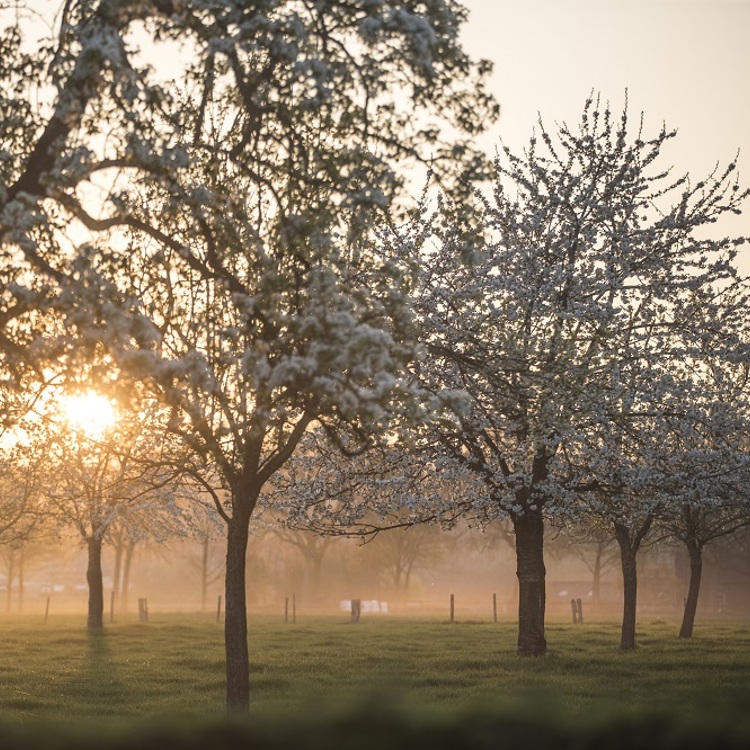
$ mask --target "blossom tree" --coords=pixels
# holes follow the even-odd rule
[[[39,469],[45,478],[42,489],[45,500],[46,514],[62,528],[71,528],[87,549],[87,582],[89,589],[88,628],[95,631],[103,628],[104,599],[102,565],[102,549],[110,533],[115,533],[116,526],[132,523],[133,517],[147,513],[151,519],[151,534],[157,534],[161,524],[152,522],[162,513],[170,515],[175,477],[169,460],[158,460],[164,448],[141,421],[143,414],[131,415],[129,421],[121,414],[116,424],[108,425],[106,429],[89,432],[66,421],[62,414],[47,413],[47,427],[41,434],[45,442],[45,458]]]
[[[732,287],[697,296],[693,304],[693,311],[700,310],[704,323],[696,346],[684,348],[684,380],[680,392],[681,409],[675,405],[670,412],[671,436],[667,444],[671,449],[663,459],[668,471],[664,489],[670,500],[657,520],[661,531],[685,546],[690,564],[690,578],[680,632],[681,639],[692,637],[702,574],[702,556],[705,546],[750,524],[750,499],[747,488],[750,481],[750,457],[748,453],[747,436],[750,426],[750,373],[748,325],[748,291],[745,285],[739,284]]]
[[[0,107],[13,115],[4,126],[4,179],[0,197],[0,235],[6,260],[49,281],[58,308],[81,341],[104,342],[120,370],[143,379],[173,410],[171,427],[222,482],[215,508],[227,524],[226,620],[227,700],[230,709],[245,710],[250,702],[244,576],[248,524],[263,485],[286,461],[309,426],[318,420],[333,434],[345,422],[361,442],[384,423],[387,404],[398,395],[398,374],[412,353],[407,289],[409,274],[391,250],[373,241],[372,227],[388,221],[387,209],[402,195],[408,167],[429,162],[443,184],[467,187],[486,165],[467,140],[495,119],[498,107],[483,88],[490,65],[470,61],[457,40],[466,12],[456,1],[270,2],[148,0],[136,3],[65,2],[55,43],[28,54],[17,23],[2,36]],[[161,71],[135,30],[174,61],[174,69]],[[34,98],[38,80],[49,97]]]
[[[485,483],[486,493],[472,512],[494,516],[509,514],[515,531],[519,593],[519,654],[544,654],[545,574],[543,540],[545,514],[571,513],[579,498],[599,487],[603,479],[577,458],[588,453],[599,425],[612,425],[627,405],[627,379],[620,374],[640,362],[648,338],[649,373],[654,373],[657,361],[668,373],[680,360],[669,338],[680,325],[681,302],[695,290],[732,280],[736,273],[731,263],[743,239],[708,238],[706,230],[724,214],[737,212],[746,195],[734,179],[735,161],[698,183],[658,170],[661,150],[676,134],[664,129],[646,138],[642,125],[632,128],[626,106],[619,119],[597,101],[589,100],[577,129],[560,124],[554,138],[541,123],[522,156],[503,148],[497,160],[494,195],[477,217],[485,242],[468,243],[464,227],[457,226],[426,260],[418,308],[427,354],[419,363],[419,383],[434,392],[460,392],[452,420],[423,434],[425,446],[463,464]],[[660,382],[653,380],[652,401],[659,394]]]

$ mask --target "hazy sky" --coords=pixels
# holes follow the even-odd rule
[[[540,110],[546,120],[576,121],[589,91],[597,90],[617,108],[622,104],[626,87],[634,116],[644,110],[648,129],[658,129],[662,121],[679,130],[674,161],[681,169],[700,172],[711,168],[717,160],[726,161],[741,147],[743,171],[750,180],[750,0],[463,0],[471,15],[465,30],[465,46],[474,54],[494,61],[493,89],[502,106],[502,119],[493,129],[493,142],[500,134],[511,146],[520,146],[527,138]]]

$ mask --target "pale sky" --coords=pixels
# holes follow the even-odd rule
[[[750,0],[463,0],[471,15],[464,34],[465,48],[473,54],[494,61],[493,90],[502,106],[501,120],[492,130],[491,143],[501,136],[515,149],[525,143],[540,110],[545,120],[577,121],[590,90],[599,91],[617,109],[623,105],[625,88],[629,91],[630,109],[634,116],[644,110],[647,130],[657,130],[663,121],[679,131],[674,162],[680,169],[698,173],[710,169],[717,160],[728,161],[741,147],[741,166],[750,181]]]
[[[560,121],[576,124],[590,91],[599,91],[617,112],[622,107],[626,88],[633,119],[645,113],[645,134],[657,132],[663,122],[679,133],[665,151],[663,167],[674,165],[676,173],[690,172],[696,179],[704,177],[719,162],[724,166],[740,150],[739,169],[741,185],[750,186],[750,0],[461,0],[471,13],[464,31],[464,48],[473,56],[492,60],[495,66],[491,87],[502,108],[501,117],[482,141],[492,155],[500,137],[517,153],[525,146],[540,111],[547,124]],[[720,226],[722,235],[750,235],[750,199],[742,216],[727,217]],[[739,260],[742,270],[750,274],[750,247],[746,247]]]

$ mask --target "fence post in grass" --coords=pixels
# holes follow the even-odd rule
[[[44,622],[47,623],[49,614],[50,604],[51,598],[49,595],[47,598],[45,612]]]
[[[358,623],[360,619],[361,607],[361,599],[351,599],[351,623]]]
[[[582,599],[578,597],[577,602],[578,623],[581,624],[584,622],[583,617],[583,610]]]
[[[570,600],[572,612],[573,624],[577,624],[578,620],[577,604],[575,599]]]
[[[454,603],[454,595],[452,592],[450,595],[450,622],[454,624],[454,616],[455,612]]]
[[[222,596],[220,595],[219,594],[217,603],[216,620],[217,623],[220,622],[221,613],[222,605]]]
[[[296,625],[296,594],[293,593],[292,600],[292,623]]]
[[[112,590],[111,594],[110,609],[110,623],[114,622],[115,597],[115,590]]]
[[[285,624],[288,624],[289,614],[289,597],[285,597],[285,609],[284,620]]]
[[[493,623],[497,623],[498,619],[497,614],[497,594],[493,592]]]
[[[143,623],[147,623],[149,618],[148,615],[148,604],[146,598],[138,598],[139,617],[139,621]]]

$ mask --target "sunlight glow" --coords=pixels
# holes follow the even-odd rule
[[[91,391],[84,393],[66,397],[62,406],[63,415],[68,424],[74,429],[93,439],[100,439],[108,429],[114,425],[117,419],[117,413],[111,401],[103,395]]]

